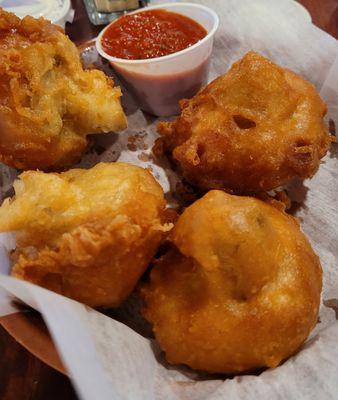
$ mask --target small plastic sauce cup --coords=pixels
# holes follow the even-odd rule
[[[162,9],[178,13],[193,19],[206,29],[207,35],[197,43],[185,49],[169,55],[155,58],[138,60],[130,60],[113,57],[107,54],[102,48],[101,39],[109,25],[101,32],[96,41],[97,50],[102,57],[108,60],[136,99],[141,109],[157,116],[171,116],[179,113],[179,99],[190,98],[196,94],[200,88],[206,84],[213,45],[213,39],[219,23],[218,15],[209,8],[201,5],[190,3],[168,3],[149,7],[130,13],[133,14],[155,9]]]

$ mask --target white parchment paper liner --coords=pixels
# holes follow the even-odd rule
[[[13,296],[41,312],[80,397],[85,400],[99,399],[174,400],[263,399],[337,399],[338,387],[338,324],[336,317],[338,300],[337,245],[337,182],[338,152],[337,145],[333,144],[331,152],[326,156],[318,172],[313,179],[302,184],[295,182],[290,187],[291,195],[298,205],[297,215],[302,223],[302,227],[321,259],[324,273],[324,283],[320,313],[320,322],[300,352],[276,369],[263,372],[259,376],[251,375],[236,377],[232,379],[203,379],[187,369],[166,365],[155,343],[122,324],[85,306],[39,287],[7,276],[9,271],[8,249],[13,248],[13,237],[9,235],[0,235],[0,316],[16,310],[10,301]],[[311,24],[308,20],[301,17],[289,0],[202,0],[193,2],[202,3],[216,10],[220,17],[221,24],[215,43],[210,79],[225,72],[233,61],[252,49],[260,52],[274,61],[299,73],[313,82],[329,106],[328,118],[338,124],[338,45],[336,40]],[[154,164],[151,158],[144,162],[156,135],[156,119],[143,114],[125,93],[124,98],[127,108],[129,127],[123,135],[105,135],[96,141],[101,150],[87,154],[79,166],[88,167],[99,161],[125,161],[151,168],[172,201],[168,191],[174,187],[177,177],[168,168]],[[17,171],[1,166],[1,197],[10,194],[12,182]],[[137,134],[145,135],[141,146],[131,147],[129,139]],[[96,52],[89,51],[87,55],[88,61],[97,61]]]

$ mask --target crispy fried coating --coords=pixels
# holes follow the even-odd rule
[[[126,126],[126,118],[120,104],[121,91],[119,87],[113,87],[113,83],[103,72],[96,70],[83,70],[77,49],[60,28],[41,18],[26,17],[21,20],[13,14],[5,12],[0,7],[0,161],[10,166],[21,169],[55,169],[70,165],[79,159],[88,145],[87,135],[98,133],[123,130]]]
[[[190,100],[183,100],[181,104],[182,114],[173,122],[163,122],[158,124],[158,131],[162,137],[157,143],[155,150],[168,152],[179,166],[185,178],[193,184],[204,190],[213,189],[224,189],[231,193],[245,194],[270,190],[286,183],[296,176],[303,178],[311,177],[319,167],[320,159],[326,154],[331,140],[323,121],[327,108],[312,84],[289,70],[280,67],[256,53],[250,52],[231,67],[227,74],[216,79]]]
[[[221,191],[213,190],[185,210],[170,234],[172,248],[158,262],[151,273],[151,282],[141,289],[146,304],[144,315],[152,323],[155,335],[169,362],[175,364],[185,364],[195,369],[220,373],[235,373],[265,367],[275,367],[283,360],[294,353],[305,340],[317,321],[322,281],[322,273],[319,260],[294,218],[255,198],[234,196]]]
[[[14,184],[16,195],[13,200],[7,199],[0,208],[0,231],[17,231],[17,245],[14,255],[14,265],[11,275],[45,287],[94,307],[103,307],[118,306],[131,292],[156,251],[165,231],[171,227],[166,223],[166,205],[162,189],[148,170],[125,163],[101,163],[88,170],[75,169],[59,174],[30,171],[24,172]]]

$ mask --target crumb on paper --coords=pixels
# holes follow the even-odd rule
[[[128,150],[133,151],[142,150],[146,150],[150,147],[145,143],[145,140],[144,140],[147,134],[146,132],[141,132],[133,135],[129,136],[127,146]]]
[[[145,137],[147,136],[147,132],[141,132],[130,136],[129,135],[127,147],[130,151],[144,150],[148,150],[149,147],[147,143],[145,143]]]
[[[138,155],[138,159],[141,161],[146,162],[153,160],[152,159],[151,155],[144,152],[142,152],[142,153]]]
[[[329,121],[329,130],[330,134],[334,136],[335,138],[336,136],[336,128],[335,123],[331,118]]]

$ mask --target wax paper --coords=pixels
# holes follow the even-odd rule
[[[165,400],[272,399],[337,399],[338,387],[338,338],[337,207],[338,148],[335,142],[314,178],[304,182],[294,181],[288,188],[292,198],[294,214],[300,219],[302,227],[320,258],[323,268],[323,288],[319,322],[307,341],[297,354],[275,369],[269,369],[259,374],[251,374],[235,377],[218,377],[196,373],[187,368],[168,365],[156,343],[151,337],[151,332],[139,315],[137,298],[133,295],[121,309],[105,315],[76,302],[31,284],[19,281],[8,276],[9,267],[8,252],[16,244],[13,235],[0,235],[0,260],[0,315],[15,311],[11,298],[17,298],[42,313],[67,370],[81,399]],[[233,62],[250,50],[258,51],[274,61],[299,73],[314,83],[329,106],[327,121],[333,131],[338,122],[338,45],[336,40],[313,25],[291,0],[201,0],[193,2],[204,4],[214,9],[220,17],[220,28],[216,35],[210,75],[211,79],[225,72]],[[151,147],[156,137],[156,119],[141,112],[124,88],[123,101],[130,125],[122,135],[110,134],[96,138],[94,149],[86,155],[78,166],[87,168],[100,161],[124,161],[150,168],[165,190],[168,201],[173,207],[177,203],[175,192],[179,179],[168,165],[157,164],[151,156]],[[5,197],[12,194],[11,184],[17,174],[15,170],[2,166],[0,196]],[[89,46],[83,53],[85,62],[96,64],[108,73],[112,73],[110,67],[99,59],[93,47]]]

